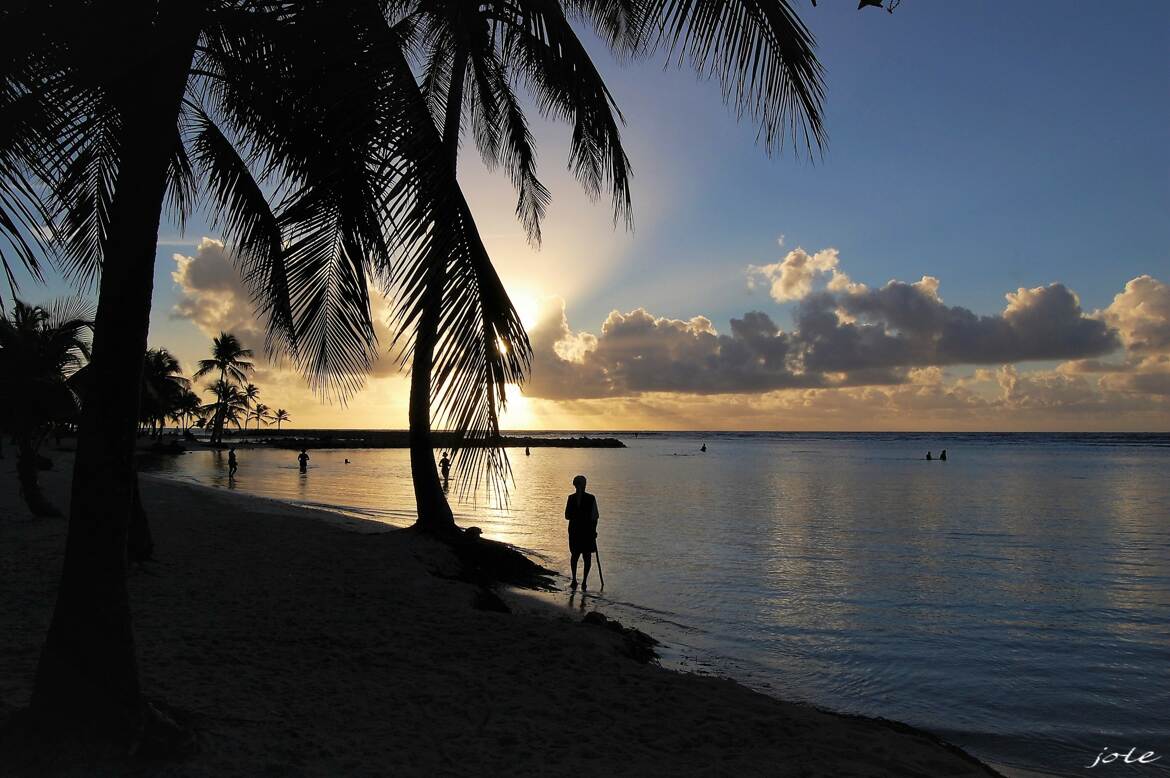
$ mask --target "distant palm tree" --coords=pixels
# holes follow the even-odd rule
[[[292,420],[286,409],[277,409],[273,417],[279,431],[282,422],[286,422]]]
[[[89,337],[92,326],[93,308],[78,299],[64,299],[43,307],[15,301],[11,315],[0,310],[0,429],[15,436],[18,451],[17,472],[22,496],[32,512],[38,516],[58,515],[58,511],[46,500],[38,484],[39,448],[53,426],[77,418],[78,402],[67,381],[89,358]]]
[[[271,419],[270,410],[268,406],[262,403],[257,403],[253,409],[251,414],[251,418],[255,419],[257,423],[256,429],[258,431],[262,422],[266,423]]]
[[[144,362],[140,411],[140,421],[147,423],[161,434],[166,418],[172,416],[185,392],[190,392],[190,381],[181,375],[182,371],[178,360],[164,348],[148,350]]]
[[[175,403],[171,413],[174,421],[182,424],[185,430],[189,430],[200,420],[196,418],[199,412],[202,402],[198,394],[186,387],[180,394]]]
[[[245,423],[250,411],[250,404],[240,387],[225,380],[218,380],[207,386],[207,390],[211,392],[215,399],[210,403],[201,406],[200,411],[208,416],[218,427],[221,440],[223,428],[230,423],[238,429],[242,429],[242,419]],[[213,430],[213,440],[218,440],[215,435]]]
[[[247,375],[254,370],[254,363],[250,361],[253,355],[251,349],[245,349],[235,335],[223,332],[213,339],[211,358],[200,360],[194,377],[198,379],[210,373],[219,372],[219,379],[212,386],[222,389],[246,381]],[[213,411],[212,423],[211,444],[221,444],[227,404],[226,396],[218,396],[219,407]],[[258,390],[250,384],[248,386],[258,394]]]

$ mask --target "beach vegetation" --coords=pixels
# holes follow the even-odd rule
[[[56,428],[76,421],[79,407],[77,397],[68,381],[89,359],[93,311],[89,304],[77,298],[66,298],[44,305],[31,305],[16,299],[10,311],[0,311],[0,434],[9,434],[14,438],[17,450],[17,473],[22,497],[35,516],[54,516],[60,513],[45,497],[40,488],[38,474],[44,461],[40,453],[43,442]]]

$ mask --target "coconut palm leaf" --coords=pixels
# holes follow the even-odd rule
[[[700,75],[719,79],[725,101],[733,106],[738,116],[746,114],[759,124],[759,137],[770,154],[788,142],[812,155],[824,147],[828,139],[822,118],[824,95],[823,70],[815,55],[815,38],[786,0],[588,0],[567,0],[577,11],[611,28],[630,31],[622,35],[608,35],[611,42],[630,55],[644,56],[665,49],[668,63],[691,65]]]
[[[592,197],[599,196],[603,189],[610,189],[615,217],[632,225],[632,208],[629,181],[631,166],[622,146],[619,125],[623,120],[612,96],[556,0],[527,0],[519,6],[500,0],[487,0],[483,3],[485,15],[500,25],[503,63],[534,95],[542,115],[571,123],[573,127],[569,162],[571,170]]]

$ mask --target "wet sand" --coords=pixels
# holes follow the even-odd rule
[[[131,574],[130,584],[143,685],[147,695],[187,714],[199,731],[200,752],[184,761],[161,764],[106,763],[105,772],[178,775],[531,775],[569,769],[575,775],[994,776],[989,768],[928,734],[896,723],[835,714],[759,694],[728,680],[674,672],[626,657],[620,636],[555,608],[543,613],[503,613],[477,609],[478,587],[456,579],[457,563],[445,547],[411,532],[218,490],[144,477],[143,493],[156,541],[156,561]],[[50,616],[65,537],[64,519],[33,520],[18,498],[12,454],[0,462],[0,558],[4,595],[0,600],[0,717],[28,703],[37,656]],[[29,774],[76,771],[68,753],[40,757],[35,764],[0,764],[0,774]],[[68,486],[67,458],[55,454],[59,470],[43,474],[49,497],[64,509]]]

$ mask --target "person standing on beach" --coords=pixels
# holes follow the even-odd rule
[[[444,488],[448,487],[449,479],[449,474],[451,466],[451,462],[446,451],[444,451],[441,456],[439,465],[442,475]]]
[[[568,522],[568,535],[571,558],[572,577],[571,589],[576,590],[578,585],[577,576],[577,566],[579,557],[584,555],[584,573],[581,583],[582,590],[587,590],[587,581],[592,561],[592,554],[596,552],[596,529],[599,516],[596,497],[585,491],[587,481],[584,475],[577,475],[572,482],[576,491],[568,497],[564,516]]]
[[[303,448],[298,456],[299,467],[300,473],[307,473],[307,464],[310,458],[306,449]]]
[[[238,461],[234,446],[233,448],[229,448],[228,457],[228,472],[229,480],[233,480],[238,468]]]

